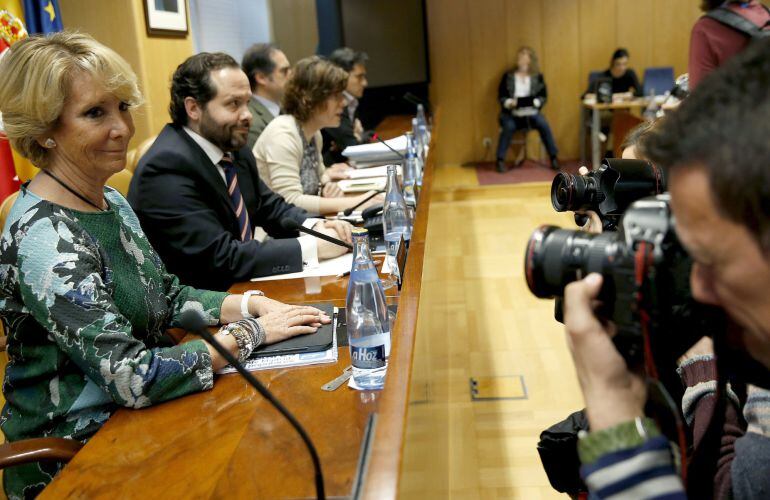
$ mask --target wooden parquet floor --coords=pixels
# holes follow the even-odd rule
[[[553,319],[553,302],[536,299],[529,291],[523,277],[523,253],[531,231],[540,224],[574,225],[570,215],[554,213],[550,204],[548,183],[479,187],[467,168],[449,166],[438,169],[429,219],[427,246],[399,498],[520,499],[565,498],[550,487],[536,451],[539,432],[583,406],[561,325]],[[497,396],[518,396],[512,389],[520,376],[523,380],[525,398],[472,401],[470,378],[483,379],[501,388]]]

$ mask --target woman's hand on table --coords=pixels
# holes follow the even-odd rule
[[[344,194],[337,182],[328,182],[323,185],[322,190],[322,196],[325,198],[338,198],[344,196]]]
[[[290,306],[289,310],[273,312],[263,316],[260,316],[259,321],[264,329],[266,337],[265,343],[268,344],[279,342],[298,335],[315,333],[322,325],[331,323],[331,319],[326,313],[316,308],[308,306]]]
[[[325,175],[332,181],[336,181],[350,178],[350,171],[353,169],[346,163],[335,163],[326,169]]]

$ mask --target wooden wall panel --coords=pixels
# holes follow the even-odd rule
[[[579,19],[579,3],[572,0],[549,0],[542,3],[543,11],[543,19],[548,21],[543,23],[543,35],[542,70],[548,84],[549,98],[544,110],[556,139],[562,157],[575,157],[575,147],[570,148],[569,141],[564,138],[577,135],[579,118],[578,98],[584,80],[580,70],[579,24],[575,21]]]
[[[501,41],[506,28],[505,7],[505,0],[488,0],[485,11],[474,8],[472,0],[468,12],[468,25],[470,36],[470,56],[468,63],[470,71],[472,93],[467,97],[471,100],[472,117],[468,134],[474,148],[483,150],[482,142],[485,137],[495,137],[497,133],[497,123],[495,119],[499,111],[496,99],[489,99],[490,95],[495,97],[501,72],[499,68],[508,66],[508,59],[506,47]],[[494,154],[495,143],[494,138],[490,147],[491,152],[484,152],[481,154]]]
[[[270,7],[272,22],[273,39],[284,52],[292,64],[300,59],[316,53],[318,42],[318,30],[315,0],[270,0]]]
[[[690,30],[700,13],[697,0],[426,0],[431,64],[431,98],[442,110],[440,149],[437,153],[440,163],[461,163],[493,158],[499,128],[497,120],[496,87],[503,72],[513,64],[518,46],[530,44],[538,53],[550,93],[545,115],[549,118],[562,158],[576,158],[578,154],[579,96],[586,88],[588,71],[605,69],[615,48],[624,47],[631,52],[631,64],[641,79],[646,66],[673,66],[677,75],[686,72]],[[492,151],[485,151],[482,141],[486,136],[492,140]]]
[[[68,0],[60,3],[64,25],[69,30],[79,30],[90,34],[125,58],[137,75],[140,88],[144,94],[145,104],[133,113],[136,131],[130,147],[134,147],[146,138],[159,133],[164,124],[170,121],[168,111],[170,78],[177,66],[193,53],[192,42],[190,33],[181,38],[148,36],[146,30],[144,8],[141,0],[132,0],[128,2],[106,2],[102,0]]]
[[[472,108],[472,91],[470,65],[470,41],[467,16],[468,0],[427,0],[427,16],[435,26],[429,29],[429,48],[432,80],[431,91],[436,103],[443,102],[438,134],[443,138],[445,129],[450,135],[437,153],[437,160],[441,163],[456,161],[461,158],[468,158],[471,140],[466,137],[470,129],[473,117]],[[437,86],[434,82],[442,82]]]

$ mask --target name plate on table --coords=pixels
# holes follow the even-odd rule
[[[401,234],[399,241],[395,243],[396,247],[395,257],[395,264],[396,268],[392,270],[396,275],[398,279],[398,289],[401,289],[405,268],[407,256],[408,244]]]

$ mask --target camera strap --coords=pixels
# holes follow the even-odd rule
[[[661,397],[664,404],[669,410],[673,416],[677,434],[676,438],[679,448],[681,464],[681,477],[684,485],[687,485],[687,472],[688,468],[687,451],[687,440],[684,422],[683,422],[677,406],[660,380],[653,353],[650,330],[651,322],[651,317],[645,306],[645,298],[643,294],[645,282],[651,269],[654,269],[654,245],[648,242],[641,241],[638,246],[634,255],[635,280],[637,308],[643,341],[645,373],[647,377],[648,395],[653,393],[653,388]]]

